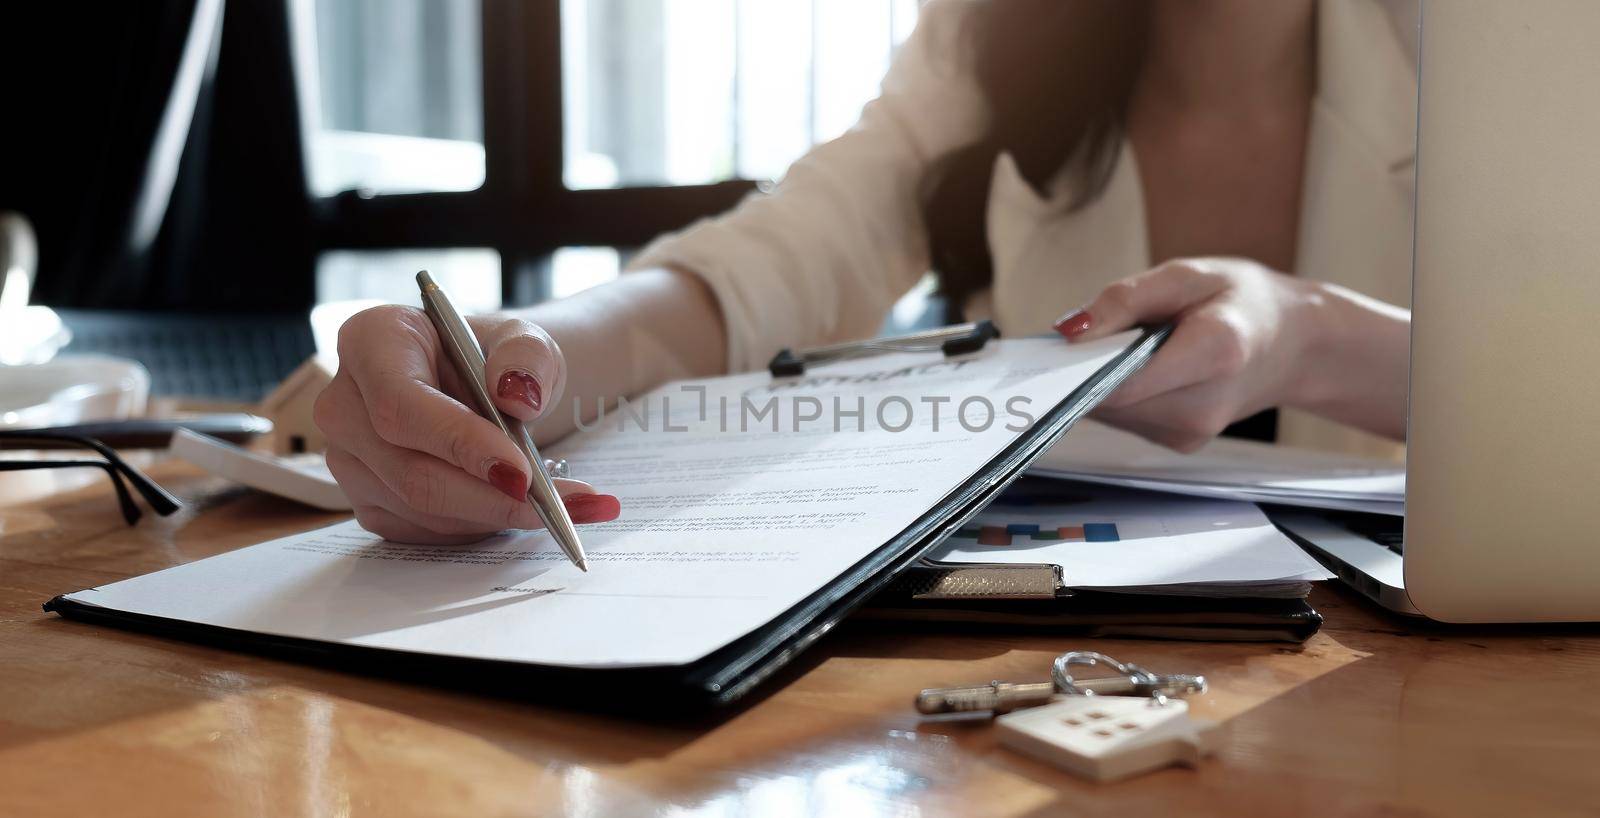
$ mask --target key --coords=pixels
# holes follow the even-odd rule
[[[999,714],[1022,708],[1038,706],[1049,702],[1059,691],[1052,682],[1016,684],[996,681],[984,686],[925,689],[918,694],[915,701],[916,709],[923,714],[934,714],[987,711]]]
[[[1034,707],[1048,703],[1058,694],[1067,693],[1053,682],[1023,683],[1010,683],[995,681],[987,685],[962,687],[925,689],[916,696],[915,705],[920,713],[927,715],[949,713],[990,711],[998,715],[1022,708]],[[1077,691],[1098,695],[1151,695],[1140,683],[1122,675],[1074,681]]]
[[[1122,663],[1105,655],[1093,652],[1070,652],[1057,657],[1054,663],[1051,682],[1015,684],[997,681],[982,686],[925,689],[916,696],[915,706],[920,713],[928,715],[950,713],[990,711],[997,715],[1023,708],[1045,705],[1059,694],[1091,696],[1130,696],[1153,697],[1160,701],[1202,692],[1206,689],[1205,677],[1183,674],[1155,674],[1137,665]],[[1108,667],[1117,675],[1076,679],[1068,672],[1075,666],[1092,667],[1101,665]]]

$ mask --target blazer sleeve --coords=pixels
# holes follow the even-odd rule
[[[697,275],[706,282],[720,304],[728,335],[728,369],[733,372],[761,369],[777,350],[872,336],[880,327],[892,305],[927,272],[929,259],[919,193],[931,164],[945,154],[980,139],[989,115],[972,69],[970,39],[963,34],[964,20],[979,0],[932,0],[923,7],[917,26],[900,49],[875,99],[867,105],[852,130],[811,150],[791,166],[780,183],[768,190],[754,192],[732,210],[656,240],[630,261],[629,270],[671,266]]]

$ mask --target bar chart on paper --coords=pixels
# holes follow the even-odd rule
[[[1254,503],[1145,492],[1115,487],[1025,480],[1014,485],[924,557],[927,561],[945,564],[1053,564],[1061,567],[1063,582],[1071,588],[1188,594],[1208,596],[1239,593],[1243,588],[1253,595],[1304,596],[1307,582],[1332,576],[1277,530]]]
[[[972,524],[965,526],[950,538],[950,542],[992,547],[1025,547],[1031,544],[1078,543],[1114,543],[1123,539],[1112,514],[1101,514],[1094,504],[1097,495],[1091,491],[1064,490],[1060,485],[1039,481],[1028,481],[1013,487],[997,500]]]
[[[1000,525],[981,525],[962,528],[953,536],[952,540],[969,540],[981,546],[1009,547],[1020,544],[1015,539],[1021,536],[1032,542],[1118,542],[1120,538],[1116,524],[1111,522],[1083,522],[1072,524],[1065,523],[1058,525],[1019,522]]]

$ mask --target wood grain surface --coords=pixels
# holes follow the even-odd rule
[[[652,724],[351,674],[67,621],[39,609],[52,596],[190,561],[341,519],[231,486],[176,463],[160,463],[151,473],[190,504],[175,517],[124,527],[104,481],[68,480],[49,491],[0,481],[0,816],[146,816],[899,815],[1592,815],[1600,813],[1600,626],[1452,628],[1389,617],[1336,586],[1321,587],[1312,597],[1328,624],[1304,646],[1077,639],[1036,635],[911,633],[884,626],[848,625],[825,640],[764,698],[720,720],[701,724]],[[1193,703],[1197,713],[1224,720],[1222,750],[1197,769],[1171,769],[1110,785],[1093,785],[999,748],[984,720],[921,720],[910,707],[913,693],[927,686],[1044,679],[1052,656],[1069,649],[1094,649],[1162,671],[1203,673],[1213,690]]]

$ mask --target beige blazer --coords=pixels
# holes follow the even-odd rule
[[[704,277],[719,301],[728,326],[730,370],[760,369],[778,349],[870,336],[880,327],[892,304],[924,276],[930,264],[917,191],[932,162],[981,136],[988,114],[961,35],[962,20],[978,0],[930,0],[883,82],[882,90],[852,130],[800,158],[776,187],[753,194],[732,211],[657,240],[631,261],[630,270],[671,265]],[[1322,0],[1317,11],[1317,91],[1312,114],[1295,274],[1337,283],[1394,304],[1409,307],[1416,119],[1415,2],[1403,0]],[[969,316],[990,316],[1011,337],[1046,332],[1059,315],[1090,300],[1105,284],[1151,266],[1137,161],[1126,144],[1105,194],[1077,212],[1066,212],[1069,191],[1058,184],[1043,198],[1024,182],[1008,155],[999,157],[987,214],[995,274],[993,288],[966,305]],[[1395,455],[1401,447],[1306,414],[1287,410],[1280,420],[1280,442],[1355,453]]]

